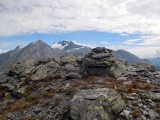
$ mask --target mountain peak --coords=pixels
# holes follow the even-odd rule
[[[37,40],[39,41],[34,42],[34,44],[47,44],[45,43],[41,40]]]
[[[28,47],[26,48],[31,47],[31,48],[34,47],[38,46],[36,47],[41,46],[46,47],[50,47],[50,46],[41,40],[38,40],[38,41],[31,43],[24,48]]]
[[[70,42],[64,40],[57,43],[60,44],[65,45],[69,43]]]
[[[73,41],[61,41],[57,43],[54,43],[52,46],[53,49],[65,50],[68,50],[78,48],[84,47],[83,46],[75,44]]]
[[[66,41],[61,41],[57,43],[55,43],[51,46],[53,49],[57,49],[64,50],[64,48],[68,46],[70,42]]]
[[[16,50],[20,50],[21,48],[22,47],[18,46],[14,49]]]

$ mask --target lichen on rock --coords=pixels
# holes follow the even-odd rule
[[[92,89],[82,90],[75,95],[71,101],[71,110],[70,114],[72,118],[72,119],[77,120],[92,120],[96,119],[105,120],[114,120],[125,107],[125,102],[122,100],[120,95],[113,90],[112,89],[100,88],[98,89]]]

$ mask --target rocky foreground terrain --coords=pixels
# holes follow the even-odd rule
[[[23,63],[14,64],[5,74],[0,75],[0,120],[160,120],[160,72],[156,70],[153,66],[146,64],[141,64],[129,65],[127,62],[120,60],[113,55],[111,50],[103,48],[94,48],[91,52],[81,59],[73,55],[70,55],[58,58],[48,58],[38,61],[29,60]]]

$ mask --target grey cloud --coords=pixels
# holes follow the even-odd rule
[[[128,11],[138,15],[141,15],[145,17],[152,17],[150,16],[154,17],[158,17],[160,14],[160,8],[159,10],[160,5],[160,1],[158,0],[147,0],[139,1],[137,0],[133,2],[128,4]]]
[[[0,17],[1,15],[0,24],[0,36],[9,36],[28,33],[49,33],[66,32],[88,30],[92,30],[108,32],[133,34],[131,33],[155,34],[160,34],[160,18],[158,6],[160,4],[159,0],[147,0],[145,1],[131,0],[76,0],[0,0]]]

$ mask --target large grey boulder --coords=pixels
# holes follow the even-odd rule
[[[79,92],[72,98],[71,103],[70,110],[70,116],[71,116],[73,120],[115,120],[117,117],[125,107],[125,102],[124,102],[119,94],[113,90],[111,89],[102,88],[98,89],[94,89],[82,90]]]
[[[77,59],[77,57],[73,55],[70,54],[70,55],[62,57],[61,60],[61,62],[65,64],[66,63],[72,63],[76,61]]]

